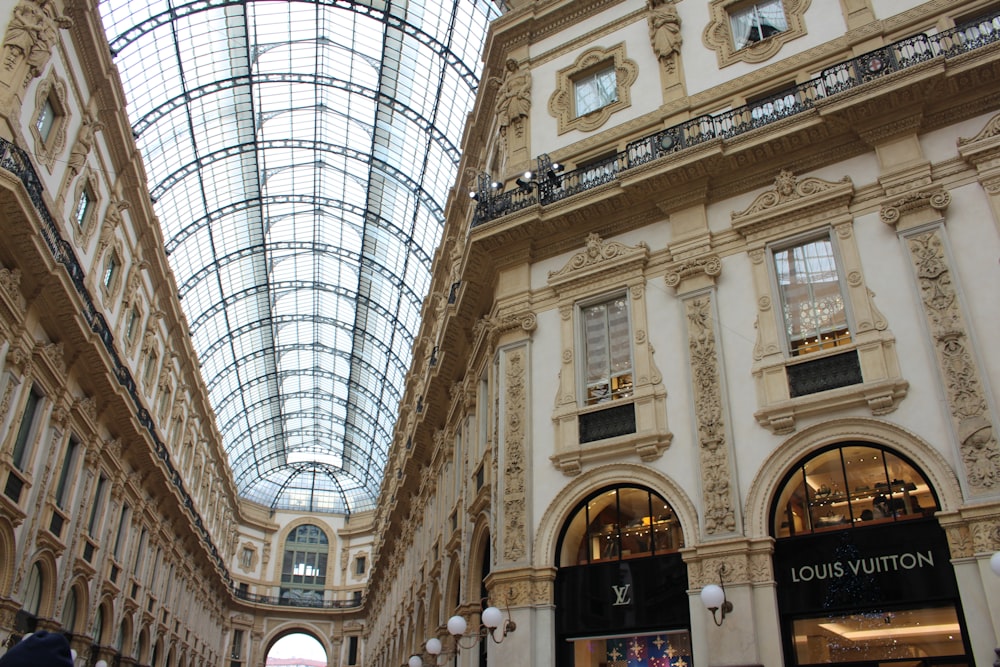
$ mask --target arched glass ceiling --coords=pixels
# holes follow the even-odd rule
[[[462,129],[476,90],[487,23],[499,13],[491,0],[318,0],[291,2],[268,0],[101,0],[100,10],[129,103],[129,117],[145,163],[151,192],[203,374],[238,488],[244,497],[273,508],[348,513],[372,508],[379,488],[436,246],[440,241],[446,197],[456,175]]]

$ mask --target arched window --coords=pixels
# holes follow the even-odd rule
[[[75,587],[70,587],[65,600],[62,611],[61,622],[63,630],[70,633],[74,632],[76,627],[77,607],[77,595]]]
[[[309,604],[323,601],[329,546],[327,535],[318,526],[307,524],[296,527],[286,538],[282,567],[281,588],[281,598],[283,603],[290,604],[302,603]]]
[[[559,565],[563,567],[627,558],[636,558],[675,552],[683,546],[683,535],[673,510],[663,498],[645,488],[619,487],[601,491],[587,499],[577,510],[565,527],[561,539],[559,553]]]
[[[849,443],[825,450],[801,462],[788,475],[779,493],[772,517],[772,535],[777,538],[902,521],[931,516],[938,508],[938,502],[925,477],[910,463],[891,451],[869,443]]]
[[[887,664],[968,666],[972,664],[955,574],[945,533],[933,515],[940,508],[934,490],[917,466],[891,450],[872,443],[848,442],[824,449],[800,461],[786,475],[775,496],[771,516],[771,533],[775,538],[773,562],[786,666],[847,663],[854,667],[880,667]]]
[[[43,575],[40,563],[35,562],[32,566],[27,580],[24,598],[23,609],[33,617],[37,617],[40,608],[43,579]]]

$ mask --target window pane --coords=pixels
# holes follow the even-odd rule
[[[839,275],[831,241],[824,238],[775,252],[774,259],[787,335],[791,354],[796,355],[846,344],[850,339],[844,300],[841,290]]]
[[[950,607],[893,611],[877,611],[801,619],[793,622],[794,644],[798,664],[837,663],[945,656],[963,656],[965,652],[956,610]],[[926,664],[921,661],[900,664]]]
[[[787,30],[787,23],[783,10],[781,0],[768,0],[756,3],[730,13],[730,22],[734,43],[734,48],[738,50],[776,34]]]
[[[36,122],[36,127],[43,142],[47,142],[54,124],[55,114],[54,107],[47,98],[43,105]]]
[[[646,490],[634,489],[621,489],[619,493],[622,552],[623,557],[647,556],[651,554],[651,546],[650,535],[651,521],[649,503],[649,494]]]
[[[576,80],[574,84],[575,94],[575,108],[577,116],[582,116],[617,101],[617,82],[615,69],[613,65],[604,69]]]

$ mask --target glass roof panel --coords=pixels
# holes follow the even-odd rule
[[[281,2],[258,0],[100,0],[100,11],[130,104],[129,113],[195,347],[237,485],[244,497],[274,508],[349,513],[374,507],[422,303],[429,285],[431,260],[441,237],[443,208],[456,174],[462,128],[478,84],[481,52],[489,21],[500,14],[493,0],[324,0]]]

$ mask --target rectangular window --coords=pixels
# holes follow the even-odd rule
[[[145,366],[143,372],[143,381],[146,385],[150,384],[153,378],[158,360],[158,353],[154,350],[150,350],[147,356]]]
[[[46,99],[43,105],[36,121],[36,128],[43,142],[47,142],[51,134],[56,115],[54,107],[49,99]]]
[[[243,643],[244,631],[238,629],[234,631],[231,652],[231,658],[237,661],[241,660]]]
[[[254,551],[250,548],[244,547],[241,553],[241,566],[248,569],[252,567]]]
[[[347,665],[356,665],[358,660],[358,636],[348,636],[348,646]]]
[[[144,528],[141,533],[135,559],[134,559],[132,571],[133,576],[138,578],[140,569],[143,562],[143,556],[147,539],[147,532]]]
[[[730,23],[735,50],[741,49],[763,40],[777,33],[786,31],[788,27],[781,0],[763,0],[740,6],[736,9],[729,10]]]
[[[129,311],[126,322],[125,337],[129,344],[133,343],[139,327],[138,326],[140,315],[139,311],[137,307],[132,307]]]
[[[633,388],[632,349],[627,299],[624,294],[609,300],[581,308],[583,331],[586,395],[586,405],[592,405],[630,396]]]
[[[851,340],[841,280],[832,242],[828,236],[774,251],[773,258],[790,356],[796,356],[848,344]]]
[[[29,446],[29,441],[33,431],[34,424],[41,398],[40,394],[32,387],[29,392],[12,453],[12,462],[17,469],[23,471]]]
[[[90,210],[93,204],[93,197],[88,187],[84,187],[79,199],[75,214],[76,220],[79,226],[84,226],[88,218]]]
[[[602,108],[617,101],[617,81],[615,68],[612,62],[600,69],[574,79],[575,112],[577,117],[582,116]]]
[[[75,463],[76,453],[79,448],[79,443],[73,438],[69,439],[62,466],[57,484],[55,499],[57,506],[62,509],[66,509],[68,503],[69,489],[69,481]]]
[[[114,558],[120,562],[122,558],[122,553],[127,535],[128,522],[130,514],[130,509],[127,504],[123,504],[120,517],[114,548]]]
[[[355,571],[357,575],[364,575],[366,568],[366,559],[363,555],[356,558],[356,567]]]
[[[103,512],[103,506],[105,491],[107,480],[102,474],[99,479],[95,493],[88,525],[88,533],[91,538],[96,539],[101,516]]]
[[[106,264],[103,280],[104,287],[109,289],[113,286],[115,278],[116,278],[120,263],[116,252],[112,252]]]

